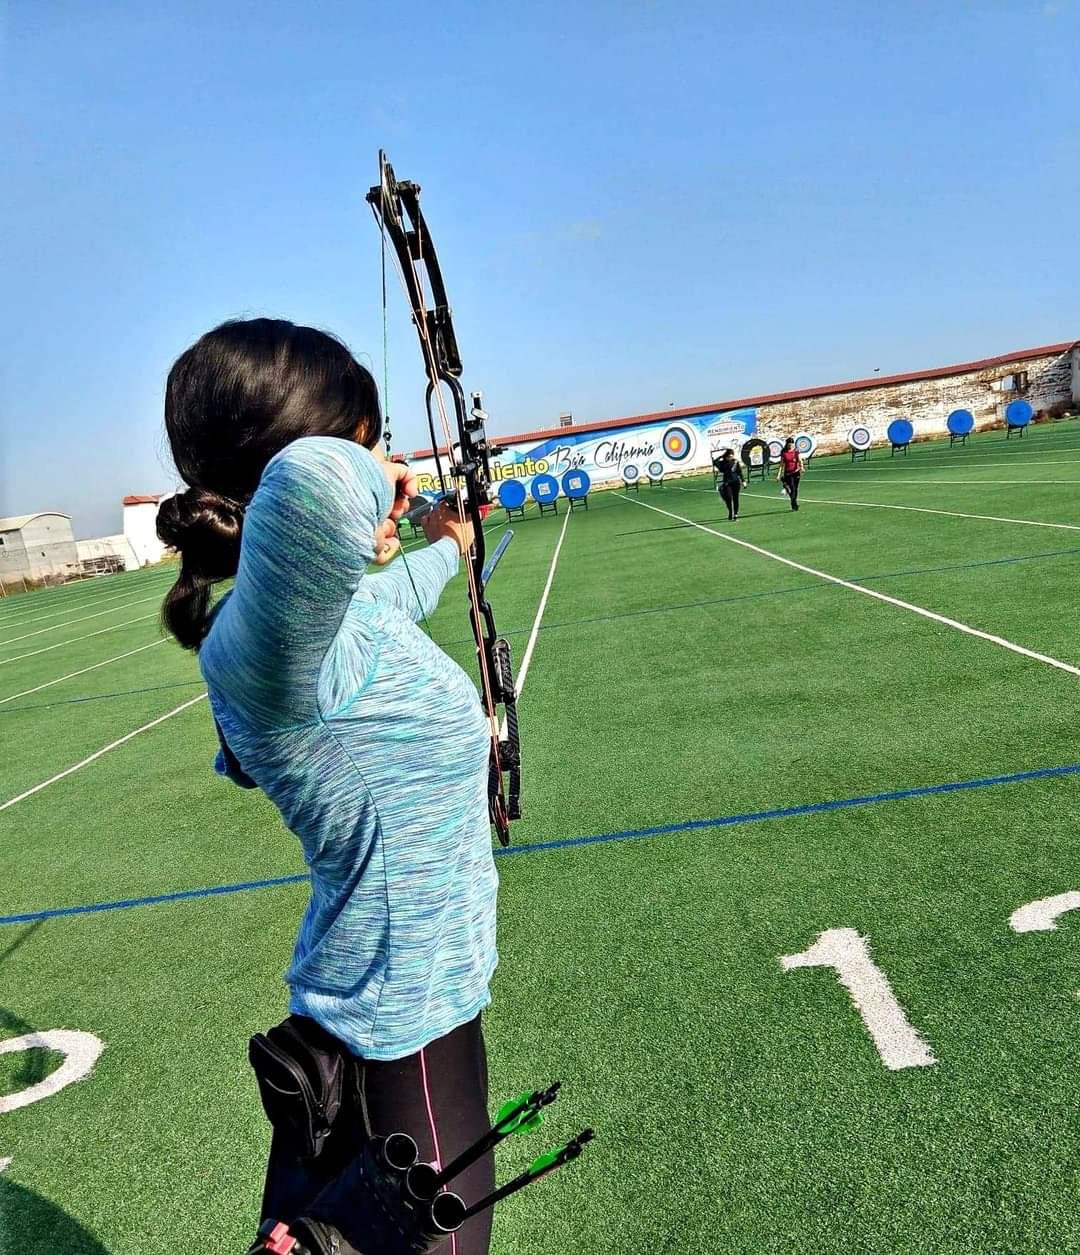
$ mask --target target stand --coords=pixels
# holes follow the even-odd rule
[[[850,430],[847,438],[851,454],[851,462],[865,461],[869,454],[872,443],[872,433],[868,427],[861,425]]]
[[[897,419],[889,424],[886,434],[891,446],[891,457],[895,457],[898,451],[906,457],[914,432],[913,426],[908,419]]]
[[[647,466],[646,471],[650,486],[654,488],[663,487],[665,469],[662,463],[658,461],[652,461]]]
[[[640,492],[640,469],[634,464],[628,464],[622,468],[621,473],[623,482],[624,490],[629,491]]]
[[[588,510],[588,495],[591,485],[591,480],[586,472],[578,469],[566,472],[562,479],[562,490],[568,501],[571,513],[579,509]]]
[[[515,516],[525,519],[527,495],[525,488],[521,481],[515,479],[505,481],[499,486],[498,493],[499,504],[507,511],[507,523],[511,522]]]
[[[548,513],[558,515],[559,482],[555,477],[549,474],[541,474],[534,476],[531,487],[531,493],[539,508],[539,512],[541,517]]]
[[[972,432],[974,427],[974,418],[970,411],[962,408],[951,412],[947,419],[946,424],[950,440],[950,448],[956,444],[965,445],[968,437]]]
[[[1010,439],[1015,435],[1022,438],[1033,417],[1033,408],[1026,400],[1018,399],[1010,403],[1005,409],[1006,433],[1006,439]]]
[[[754,437],[744,442],[739,450],[739,459],[745,468],[748,485],[756,473],[762,481],[766,480],[772,452],[771,445],[760,438]],[[760,454],[760,462],[754,461],[755,454]]]

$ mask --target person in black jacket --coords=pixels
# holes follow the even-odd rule
[[[733,521],[738,519],[740,493],[744,483],[743,468],[731,449],[726,449],[721,457],[712,459],[719,477],[718,490],[728,510],[728,519]]]

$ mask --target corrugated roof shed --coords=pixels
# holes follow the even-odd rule
[[[19,531],[35,519],[44,516],[54,516],[66,519],[70,522],[70,516],[58,511],[50,511],[46,510],[23,515],[0,518],[0,532]]]

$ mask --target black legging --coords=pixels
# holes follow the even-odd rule
[[[408,1133],[417,1143],[422,1161],[446,1165],[489,1130],[487,1058],[479,1016],[407,1058],[391,1062],[362,1061],[361,1080],[372,1132],[377,1136],[399,1131]],[[445,1244],[446,1255],[488,1255],[493,1218],[490,1210],[467,1221]],[[460,1174],[449,1186],[469,1206],[494,1189],[495,1172],[493,1150]]]
[[[347,1232],[363,1225],[368,1204],[363,1197],[353,1195],[348,1175],[370,1132],[374,1137],[404,1132],[416,1141],[421,1161],[445,1166],[489,1131],[487,1059],[479,1016],[413,1054],[395,1061],[363,1060],[350,1055],[342,1044],[306,1017],[289,1016],[304,1043],[288,1042],[287,1056],[304,1062],[304,1071],[331,1075],[343,1056],[351,1062],[343,1091],[345,1098],[319,1160],[307,1157],[296,1134],[296,1120],[302,1120],[291,1086],[274,1088],[271,1101],[277,1112],[263,1199],[260,1218],[291,1222],[306,1215],[318,1195],[327,1210],[319,1216]],[[448,1183],[468,1206],[486,1196],[494,1188],[494,1154],[490,1151]],[[469,1220],[445,1244],[446,1255],[488,1255],[493,1217],[490,1210]],[[260,1063],[266,1082],[267,1064]]]
[[[720,484],[720,494],[727,507],[729,520],[738,515],[741,484],[736,481],[729,484]]]
[[[801,475],[797,472],[789,474],[784,474],[783,479],[791,505],[791,510],[798,510],[798,492]]]

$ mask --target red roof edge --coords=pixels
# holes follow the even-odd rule
[[[490,437],[494,443],[511,443],[529,441],[556,435],[561,431],[579,434],[701,414],[781,403],[833,394],[851,392],[966,373],[1045,356],[1064,353],[1080,345],[1080,341],[1074,340],[1055,344],[1020,350],[998,356],[931,369],[887,376],[880,376],[786,392],[767,394],[678,409],[671,409],[622,418],[614,418],[586,424],[575,424],[567,428],[545,428],[514,435],[498,435]],[[411,457],[429,457],[434,451],[429,448],[412,452]]]
[[[165,494],[147,494],[145,495],[131,495],[125,496],[122,500],[122,505],[125,506],[145,504],[157,504]]]

